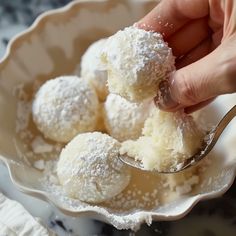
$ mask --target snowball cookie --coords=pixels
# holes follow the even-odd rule
[[[151,98],[156,95],[159,82],[167,77],[170,72],[174,69],[174,56],[172,55],[172,51],[164,41],[161,34],[159,33],[147,31],[132,26],[120,31],[107,39],[106,43],[101,55],[102,60],[106,66],[108,71],[108,86],[110,92],[118,94],[131,101],[141,101],[147,98]]]
[[[68,142],[76,135],[83,132],[94,131],[96,127],[97,119],[99,111],[99,105],[96,93],[92,87],[84,80],[76,76],[63,76],[48,81],[42,85],[36,94],[32,106],[32,111],[33,119],[38,128],[44,135],[46,137],[52,140],[60,142]]]
[[[178,168],[178,164],[180,164],[188,158],[195,154],[202,145],[204,136],[204,132],[193,119],[191,116],[181,112],[171,113],[165,112],[155,109],[150,117],[145,122],[143,132],[143,136],[136,141],[128,141],[124,142],[120,151],[121,154],[128,153],[128,155],[137,159],[141,160],[145,169],[150,170],[155,169],[159,171],[167,171]]]
[[[101,61],[101,56],[100,56],[102,48],[104,47],[106,40],[107,39],[101,39],[90,45],[90,46],[84,54],[81,59],[81,77],[87,80],[95,89],[97,93],[100,100],[104,101],[108,93],[107,80],[107,72],[104,65]]]
[[[62,151],[60,157],[57,167],[57,172],[59,180],[61,184],[69,196],[90,203],[99,203],[111,198],[119,193],[129,184],[130,178],[130,171],[129,167],[121,162],[118,157],[119,153],[120,143],[108,135],[98,132],[94,132],[90,133],[86,133],[77,135]]]
[[[150,110],[151,102],[149,101],[144,102],[140,103],[132,103],[118,95],[113,94],[109,94],[105,102],[104,107],[104,121],[107,132],[114,138],[120,141],[124,141],[130,139],[137,139],[141,135],[143,126],[144,126],[144,122],[148,115]]]

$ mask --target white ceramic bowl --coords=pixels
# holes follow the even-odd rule
[[[57,196],[47,191],[39,180],[43,176],[41,172],[30,166],[19,153],[15,144],[16,141],[22,144],[20,140],[16,140],[15,124],[16,118],[17,99],[13,92],[16,86],[29,83],[35,80],[46,80],[59,75],[72,73],[79,62],[81,56],[91,42],[103,37],[110,35],[119,29],[132,24],[147,13],[150,9],[154,7],[157,1],[141,0],[121,0],[117,1],[109,0],[90,1],[82,0],[73,2],[67,6],[58,10],[54,10],[41,15],[29,29],[16,37],[9,43],[5,56],[0,63],[0,158],[8,167],[12,181],[18,189],[26,193],[52,203],[64,213],[75,216],[87,215],[110,223],[120,229],[125,228],[137,229],[142,222],[151,223],[152,220],[172,220],[180,218],[189,212],[194,205],[201,200],[218,197],[224,193],[231,185],[235,177],[236,137],[236,121],[233,121],[212,153],[212,163],[204,174],[202,184],[196,187],[192,193],[168,202],[151,210],[135,209],[124,212],[118,212],[106,207],[101,207],[85,204],[79,208],[74,208],[60,200]],[[215,122],[236,103],[236,95],[226,95],[217,99],[205,109],[207,121]]]

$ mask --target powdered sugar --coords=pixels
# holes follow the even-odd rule
[[[56,79],[47,81],[39,90],[36,95],[32,106],[33,118],[39,130],[47,137],[55,141],[66,142],[71,140],[77,133],[81,132],[92,131],[95,129],[98,112],[98,100],[95,91],[83,80],[75,76],[67,76],[63,77],[59,77]]]
[[[188,180],[187,178],[182,185],[176,186],[176,192],[182,195],[183,194],[187,194],[187,193],[191,192],[193,186],[197,185],[199,182],[200,181],[199,177],[200,176],[195,175],[191,176]]]
[[[72,211],[95,211],[110,217],[110,221],[118,228],[130,228],[137,227],[141,221],[146,220],[150,223],[150,216],[141,220],[139,211],[148,211],[150,212],[160,206],[171,200],[168,200],[168,196],[174,195],[176,196],[182,193],[177,193],[177,187],[175,190],[170,188],[167,182],[167,176],[153,176],[149,173],[132,170],[130,183],[126,189],[111,199],[98,205],[94,205],[75,199],[68,197],[67,193],[64,188],[60,185],[57,175],[57,167],[58,159],[61,147],[58,143],[50,143],[41,136],[40,134],[32,132],[28,125],[26,129],[21,131],[22,132],[28,133],[27,137],[29,137],[25,142],[29,142],[29,152],[31,154],[26,156],[34,159],[33,166],[42,171],[42,175],[41,182],[45,192],[49,193],[60,205]],[[93,173],[95,177],[100,175],[107,178],[106,170],[99,168]],[[97,152],[96,147],[101,146],[91,138],[89,147],[96,153]],[[53,148],[52,152],[44,152],[46,146],[51,144]],[[80,170],[91,174],[87,168]],[[177,184],[180,188],[184,185],[183,183]],[[35,149],[37,152],[44,151],[41,153],[34,153]],[[67,167],[65,165],[63,171],[66,171]],[[116,162],[115,167],[119,167]],[[189,187],[189,192],[193,189]],[[53,159],[49,162],[48,158]],[[22,113],[23,117],[26,114]]]
[[[132,170],[132,178],[130,183],[126,189],[116,196],[109,200],[97,205],[91,204],[69,197],[58,181],[56,172],[57,160],[52,161],[47,161],[45,164],[45,169],[43,172],[43,177],[41,180],[42,185],[47,193],[48,193],[67,210],[76,211],[95,211],[108,217],[111,223],[120,229],[129,228],[135,229],[139,226],[141,222],[148,220],[149,224],[151,221],[150,214],[147,214],[148,218],[141,219],[141,214],[143,218],[144,216],[143,212],[154,212],[166,204],[178,199],[179,195],[186,194],[190,192],[197,183],[200,184],[202,181],[200,172],[196,172],[196,168],[192,170],[187,170],[188,174],[183,174],[183,173],[171,175],[156,175],[136,170]],[[171,180],[167,179],[171,176]],[[188,182],[189,186],[186,186]]]
[[[44,170],[45,166],[45,164],[44,160],[38,160],[34,162],[33,165],[34,167],[40,170]]]
[[[17,149],[18,154],[26,163],[31,164],[36,168],[42,170],[44,167],[44,161],[57,157],[61,150],[61,144],[53,142],[46,140],[36,128],[32,119],[32,111],[31,113],[32,105],[32,98],[35,90],[37,90],[39,86],[39,81],[35,81],[33,84],[27,85],[22,85],[15,87],[14,94],[17,98],[17,108],[15,127],[16,136],[14,139],[15,148]]]
[[[119,31],[113,36],[109,38],[105,49],[106,51],[107,59],[111,64],[116,71],[120,71],[124,78],[127,74],[132,73],[128,82],[128,85],[138,81],[138,75],[141,71],[145,71],[148,78],[147,83],[150,84],[158,78],[162,78],[166,75],[166,71],[170,71],[174,64],[166,63],[166,61],[172,59],[168,57],[170,56],[171,50],[164,41],[160,33],[142,30],[135,27],[126,27],[123,31]],[[151,62],[163,67],[161,71],[160,68],[156,68]],[[148,65],[151,67],[146,67]]]
[[[19,132],[26,129],[28,125],[31,113],[31,103],[30,103],[26,101],[19,101],[17,105],[17,119],[16,128],[16,132]]]
[[[122,211],[126,211],[128,209],[138,209],[136,208],[145,209],[151,209],[160,205],[160,199],[159,201],[160,194],[158,189],[156,188],[150,191],[146,192],[144,192],[139,189],[133,185],[129,187],[133,190],[129,190],[124,193],[123,192],[116,196],[106,204],[109,205],[107,206],[117,209],[122,212]]]
[[[154,97],[157,91],[157,86],[160,81],[161,80],[165,79],[169,72],[171,72],[174,68],[174,59],[171,50],[163,40],[162,35],[156,32],[147,31],[131,26],[119,31],[108,39],[102,55],[103,61],[107,65],[108,73],[108,84],[110,92],[119,94],[129,100],[134,101],[139,101],[149,97]]]
[[[114,196],[121,192],[128,184],[130,179],[130,175],[129,168],[122,163],[118,158],[120,145],[119,142],[107,135],[97,132],[85,133],[77,136],[62,150],[58,164],[57,173],[61,183],[68,194],[68,195],[87,202],[101,202]]]
[[[105,126],[109,134],[113,137],[120,141],[124,141],[128,139],[137,139],[141,134],[145,119],[148,117],[151,105],[151,101],[146,101],[142,103],[132,103],[123,98],[118,95],[113,94],[109,94],[105,102],[104,107],[104,116]]]
[[[32,150],[35,154],[44,153],[52,152],[54,148],[53,145],[49,144],[46,142],[45,141],[41,136],[36,136],[33,140],[31,144]]]
[[[171,202],[168,199],[169,195],[176,195],[176,191],[170,190],[168,185],[164,185],[166,177],[161,178],[157,176],[153,176],[149,173],[147,173],[132,171],[130,183],[126,189],[111,199],[98,205],[90,204],[68,197],[68,195],[60,184],[57,175],[57,169],[58,157],[60,152],[61,146],[55,142],[51,142],[40,135],[40,133],[32,128],[32,121],[30,111],[28,114],[29,118],[25,120],[27,114],[24,109],[31,106],[31,101],[27,98],[22,105],[23,109],[19,112],[25,122],[20,131],[21,137],[28,137],[22,141],[27,147],[27,157],[31,158],[32,166],[40,170],[42,174],[41,182],[41,186],[54,202],[56,202],[62,207],[70,211],[76,212],[77,211],[90,211],[97,212],[109,218],[109,221],[118,228],[131,228],[138,227],[141,222],[145,221],[150,224],[152,220],[151,214],[156,211],[156,209],[162,206],[167,202]],[[102,175],[104,179],[108,179],[107,170],[100,166],[93,171],[89,171],[89,168],[83,168],[80,170],[84,173],[92,174],[98,178]],[[97,153],[97,148],[101,145],[93,140],[92,140],[89,144],[90,149],[96,153]],[[114,168],[119,172],[119,165],[114,164]],[[88,158],[85,154],[83,158]],[[48,159],[54,159],[49,162]],[[193,189],[189,187],[189,191]]]
[[[97,93],[100,100],[104,101],[108,93],[107,82],[107,73],[106,69],[104,65],[101,61],[100,55],[102,50],[105,45],[106,39],[100,39],[89,46],[89,47],[84,54],[81,59],[81,77],[90,83],[95,89]]]

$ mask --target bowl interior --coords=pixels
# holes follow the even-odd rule
[[[119,29],[132,24],[140,18],[157,3],[153,1],[137,1],[134,5],[132,1],[82,1],[51,13],[47,13],[36,22],[27,33],[23,34],[16,40],[11,45],[9,54],[0,65],[0,107],[1,111],[0,120],[1,125],[0,130],[1,135],[0,140],[0,151],[1,155],[14,160],[19,161],[13,138],[15,133],[15,122],[17,109],[16,108],[17,100],[14,91],[23,84],[27,86],[31,84],[35,81],[41,83],[51,78],[54,78],[60,75],[73,74],[80,61],[81,56],[89,45],[94,41],[112,34]]]
[[[93,206],[85,205],[81,208],[73,208],[55,195],[46,191],[40,179],[44,174],[31,166],[31,161],[35,161],[36,156],[31,159],[26,158],[26,149],[25,144],[16,132],[17,128],[16,119],[22,119],[22,126],[26,122],[24,117],[19,117],[19,107],[18,100],[19,96],[23,98],[23,102],[31,100],[39,85],[49,79],[62,75],[73,74],[80,62],[81,56],[89,45],[94,41],[108,36],[120,29],[132,24],[143,16],[156,5],[157,1],[126,1],[122,0],[116,1],[81,1],[75,2],[64,8],[44,14],[28,31],[17,38],[9,46],[7,55],[0,65],[0,158],[8,165],[13,182],[23,191],[52,202],[64,212],[73,215],[77,215],[85,212],[90,213],[94,216],[98,216],[120,228],[134,228],[144,220],[149,221],[150,217],[156,219],[176,219],[186,214],[195,203],[201,199],[218,196],[227,190],[232,183],[235,176],[236,136],[236,120],[228,128],[212,153],[212,163],[202,177],[202,184],[196,187],[190,195],[172,200],[170,195],[165,197],[171,200],[166,204],[149,210],[141,209],[133,209],[123,216],[117,211],[106,206],[98,210]],[[226,95],[217,99],[205,109],[205,122],[216,123],[235,103],[236,95]],[[141,188],[145,188],[146,183],[145,174],[134,170],[134,175],[140,178]],[[29,122],[34,134],[38,134],[29,114]],[[21,91],[22,86],[27,93],[23,95]],[[136,218],[130,219],[129,214],[136,215]]]

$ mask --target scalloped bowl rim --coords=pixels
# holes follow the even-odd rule
[[[95,216],[93,215],[92,217],[96,218],[96,216],[101,217],[107,222],[109,223],[109,217],[98,212],[94,210],[89,210],[91,211],[85,210],[86,211],[81,210],[79,211],[68,209],[62,207],[54,201],[48,193],[44,191],[36,190],[27,187],[16,181],[14,177],[13,171],[11,167],[11,162],[14,163],[14,161],[10,161],[0,155],[0,160],[2,160],[6,166],[9,172],[10,178],[12,182],[16,187],[18,190],[22,192],[50,203],[51,204],[67,215],[69,215],[75,217],[80,215],[84,213],[91,214],[95,214]],[[191,196],[192,204],[187,208],[179,214],[173,215],[168,215],[152,212],[152,220],[160,220],[169,221],[181,219],[183,217],[188,214],[197,203],[203,200],[213,199],[214,198],[219,197],[222,195],[230,188],[234,181],[236,176],[236,167],[234,167],[234,176],[231,177],[230,182],[224,185],[224,187],[218,190],[213,191],[209,193],[194,195],[196,196]],[[134,213],[134,217],[137,213],[137,215],[141,213],[146,214],[144,213],[150,214],[150,211],[144,211],[140,212]],[[107,210],[103,209],[106,213],[110,214]],[[143,223],[144,221],[146,219],[143,219]]]
[[[69,10],[75,5],[82,2],[102,2],[107,0],[74,0],[66,5],[57,9],[48,10],[42,13],[38,16],[36,18],[32,24],[26,29],[12,37],[7,46],[5,50],[5,52],[2,58],[0,58],[0,66],[4,65],[10,56],[11,54],[12,48],[16,42],[17,41],[21,39],[23,37],[27,36],[27,35],[35,30],[43,19],[50,15],[50,16],[56,14],[65,12]]]
[[[103,220],[109,223],[109,216],[107,216],[94,210],[80,210],[78,211],[64,208],[54,201],[50,194],[45,191],[36,190],[25,186],[17,181],[14,177],[14,172],[12,166],[15,162],[4,157],[0,154],[0,158],[6,166],[9,172],[10,178],[12,182],[18,190],[22,192],[50,203],[67,215],[74,216],[78,216],[82,214],[88,214],[94,218],[98,217],[98,218],[102,217]],[[82,2],[104,2],[108,0],[75,0],[60,8],[52,10],[48,10],[37,17],[30,27],[19,33],[12,38],[9,42],[6,48],[4,56],[0,60],[0,67],[4,66],[7,61],[11,55],[12,49],[17,42],[17,41],[26,36],[30,33],[36,30],[38,26],[45,17],[54,15],[59,13],[63,13],[69,10],[74,6]],[[198,194],[194,196],[191,196],[191,204],[178,214],[172,215],[162,214],[151,211],[152,220],[163,220],[168,221],[180,219],[190,212],[191,210],[199,201],[206,200],[218,197],[222,195],[230,188],[234,181],[236,176],[236,165],[234,168],[234,175],[232,175],[229,182],[225,184],[223,188],[213,191],[209,193]],[[142,213],[145,214],[150,214],[150,211],[143,211],[134,213],[134,215]],[[140,223],[142,223],[146,220],[143,218]],[[109,215],[110,213],[104,209]]]

